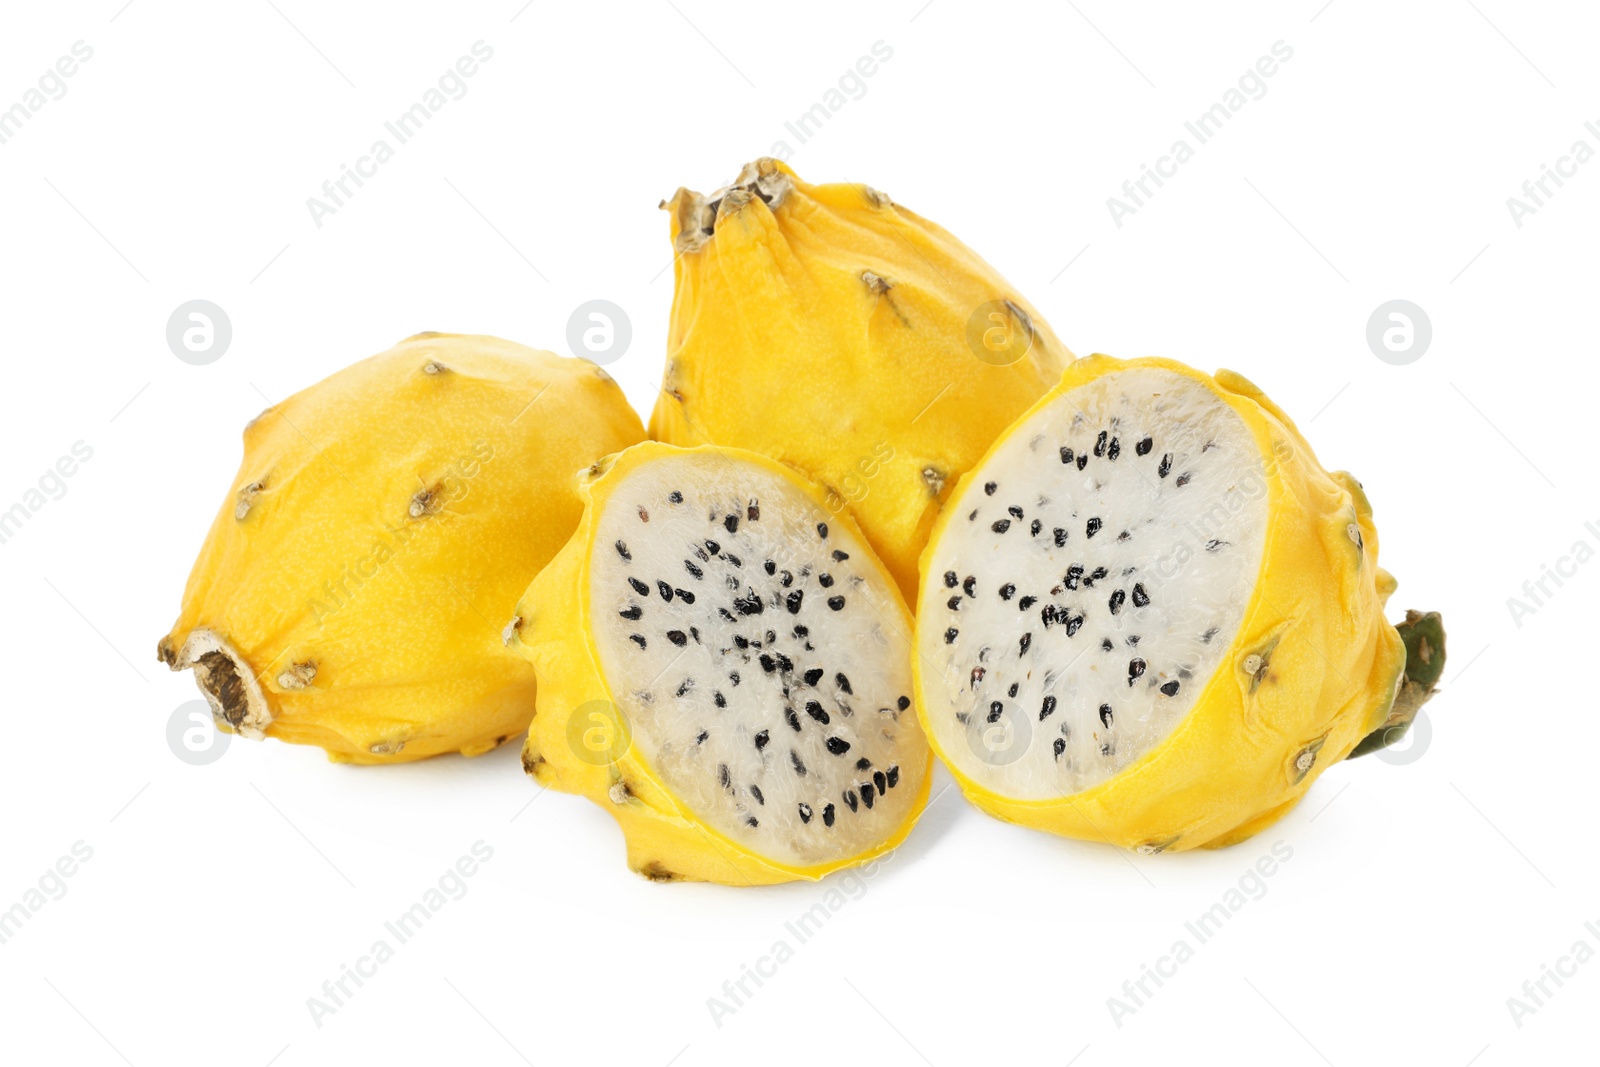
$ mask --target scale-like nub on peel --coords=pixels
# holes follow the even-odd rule
[[[524,766],[540,784],[587,796],[615,815],[626,836],[630,867],[654,880],[693,879],[740,885],[812,879],[881,854],[903,840],[926,802],[931,756],[911,705],[911,622],[898,590],[848,515],[833,514],[819,489],[778,463],[738,449],[680,448],[648,442],[599,464],[582,482],[590,504],[573,538],[531,585],[506,633],[540,672],[539,706],[524,751]]]
[[[245,457],[190,575],[178,621],[157,650],[172,670],[192,669],[220,727],[244,735],[320,745],[336,760],[369,763],[406,761],[444,752],[482,753],[522,731],[532,715],[534,674],[523,660],[506,652],[487,618],[499,616],[574,530],[582,509],[571,473],[643,438],[643,428],[615,383],[595,365],[487,337],[421,334],[344,370],[270,408],[245,428]]]
[[[676,279],[664,383],[649,425],[653,438],[680,445],[711,443],[749,448],[801,469],[827,489],[831,508],[849,507],[909,602],[915,599],[917,558],[947,491],[999,433],[1052,385],[1071,356],[1036,311],[996,271],[950,233],[866,186],[854,183],[810,185],[779,160],[761,159],[746,166],[732,185],[707,195],[681,188],[663,207],[670,211]]]
[[[1399,633],[1382,616],[1394,580],[1377,567],[1377,538],[1364,492],[1349,475],[1326,473],[1295,426],[1250,383],[1226,371],[1213,378],[1168,360],[1091,357],[1071,365],[1058,386],[1002,436],[954,492],[925,552],[917,622],[919,710],[932,743],[974,803],[1001,819],[1150,852],[1231,843],[1281,818],[1319,775],[1385,722],[1407,657]],[[1442,629],[1432,676],[1443,666]]]

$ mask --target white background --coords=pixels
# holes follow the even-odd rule
[[[1506,1002],[1581,939],[1600,951],[1600,870],[1594,852],[1596,565],[1586,564],[1519,620],[1506,603],[1581,540],[1600,548],[1593,462],[1598,160],[1516,226],[1505,202],[1600,121],[1592,7],[1487,1],[1182,4],[863,3],[313,4],[303,0],[102,0],[7,6],[0,16],[0,107],[10,106],[79,39],[94,55],[0,152],[0,306],[5,309],[0,510],[12,506],[80,439],[94,454],[0,551],[6,605],[0,909],[17,902],[80,840],[94,854],[0,951],[0,1057],[91,1064],[538,1063],[1069,1063],[1494,1064],[1591,1062],[1600,962],[1586,964],[1519,1026]],[[633,346],[610,368],[643,412],[655,395],[672,284],[663,198],[681,184],[708,190],[784,139],[804,178],[866,181],[959,234],[1030,297],[1074,351],[1161,355],[1246,373],[1296,416],[1329,466],[1357,472],[1376,506],[1384,562],[1402,581],[1394,606],[1442,609],[1452,655],[1427,748],[1405,766],[1368,759],[1331,768],[1295,813],[1262,837],[1222,852],[1142,858],[1000,825],[943,792],[909,842],[869,880],[751,890],[647,883],[629,874],[611,818],[580,799],[534,790],[515,750],[378,770],[331,766],[318,750],[236,739],[215,764],[190,767],[167,748],[168,717],[197,692],[154,662],[193,556],[237,466],[241,426],[267,404],[420,330],[484,332],[566,352],[566,318],[581,301],[608,298],[632,317]],[[314,226],[306,203],[481,38],[494,59],[339,212]],[[1141,209],[1115,226],[1105,203],[1281,39],[1294,58]],[[318,1027],[306,1004],[480,839],[494,856],[429,926]],[[1228,924],[1133,1014],[1114,1019],[1107,1001],[1161,956],[1279,840],[1293,854]],[[221,304],[234,325],[231,349],[208,367],[180,363],[164,340],[168,314],[195,297]],[[1368,315],[1394,297],[1416,301],[1432,319],[1432,347],[1408,367],[1381,363],[1364,340]],[[805,145],[784,130],[880,40],[893,56]],[[719,1027],[707,1004],[783,938],[796,952]],[[803,946],[784,927],[837,889],[830,921]]]

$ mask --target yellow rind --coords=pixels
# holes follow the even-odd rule
[[[723,457],[760,466],[782,476],[830,514],[828,520],[860,533],[849,513],[830,508],[824,492],[789,468],[766,457],[735,448],[680,448],[648,441],[606,459],[580,479],[579,493],[588,504],[573,536],[531,584],[516,611],[520,621],[511,645],[535,665],[539,679],[537,708],[523,752],[524,769],[542,785],[586,797],[614,815],[625,836],[629,867],[652,880],[692,880],[734,885],[763,885],[821,878],[836,870],[864,863],[897,847],[909,834],[926,803],[931,781],[931,749],[917,798],[906,820],[893,835],[872,849],[833,863],[800,867],[771,862],[699,821],[662,783],[636,745],[611,764],[596,765],[578,757],[568,742],[569,720],[579,709],[596,700],[618,707],[604,678],[591,630],[588,568],[600,512],[613,489],[633,470],[665,456],[687,453]],[[888,574],[884,575],[908,633],[913,623]],[[613,786],[624,782],[630,795],[622,804],[613,799]]]
[[[946,762],[971,803],[999,819],[1075,838],[1106,841],[1130,849],[1166,851],[1235,843],[1268,826],[1292,808],[1323,770],[1344,758],[1387,714],[1406,658],[1403,643],[1382,612],[1394,580],[1377,566],[1378,538],[1364,493],[1349,475],[1326,473],[1294,423],[1248,380],[1225,370],[1212,377],[1173,361],[1151,358],[1124,361],[1097,354],[1071,364],[1056,387],[1016,421],[1017,427],[1055,398],[1107,373],[1137,367],[1159,368],[1191,379],[1213,392],[1241,416],[1254,438],[1267,474],[1269,522],[1255,593],[1232,645],[1189,713],[1166,739],[1117,775],[1093,788],[1052,800],[1014,800],[986,790]],[[1274,645],[1267,674],[1252,694],[1243,660]],[[924,584],[936,580],[926,569],[951,516],[948,512],[936,523],[922,558]],[[919,713],[936,752],[938,738],[927,722],[921,656],[914,661]],[[1295,760],[1315,746],[1314,764],[1301,776]],[[1360,526],[1364,547],[1358,548],[1346,530],[1353,521]]]
[[[160,646],[169,664],[197,629],[223,635],[258,680],[271,717],[265,736],[323,747],[335,762],[403,763],[448,751],[477,755],[524,731],[532,713],[535,677],[524,661],[505,650],[496,623],[577,524],[582,505],[571,485],[573,472],[643,438],[643,427],[616,384],[595,365],[490,337],[428,333],[408,339],[272,406],[245,428],[243,461],[188,579],[179,618]],[[408,513],[415,492],[443,485],[439,510],[418,518]],[[298,662],[315,662],[315,676],[303,687],[280,685],[281,672]],[[263,480],[243,520],[235,516],[241,490]]]
[[[649,425],[652,438],[679,445],[712,443],[750,448],[797,468],[848,502],[874,550],[914,605],[918,556],[949,489],[1011,420],[1048,389],[1072,356],[1035,309],[991,267],[949,232],[858,183],[809,185],[779,160],[760,160],[746,171],[787,177],[792,183],[776,211],[757,196],[725,196],[713,236],[703,247],[677,255],[665,379]],[[1034,324],[1032,347],[1019,361],[1000,367],[979,360],[967,343],[968,320],[986,303],[1006,300],[1023,309]],[[684,189],[670,203],[672,237],[678,239]],[[929,467],[946,475],[943,492],[935,495],[922,472]],[[862,277],[868,270],[893,286],[877,293]]]

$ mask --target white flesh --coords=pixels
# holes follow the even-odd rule
[[[610,495],[600,516],[590,573],[591,620],[605,677],[633,732],[632,743],[667,786],[707,824],[762,856],[790,865],[814,865],[854,856],[890,838],[906,819],[922,784],[928,750],[910,702],[911,637],[887,576],[863,542],[784,477],[757,466],[702,453],[661,458],[637,468]],[[660,580],[674,589],[670,602],[659,594]],[[812,685],[803,676],[818,667],[825,673]],[[643,581],[649,592],[637,592],[628,579]],[[793,594],[799,594],[798,612],[788,609]],[[825,724],[806,710],[813,701]],[[639,608],[637,620],[619,614]],[[676,590],[692,593],[692,606]]]
[[[947,506],[953,516],[923,575],[920,636],[929,720],[942,749],[961,772],[995,793],[1018,799],[1044,799],[1073,794],[1107,780],[1165,739],[1192,707],[1232,642],[1254,591],[1269,514],[1265,462],[1243,420],[1209,388],[1167,370],[1136,368],[1109,373],[1058,398],[1015,429]],[[1061,615],[1047,627],[1042,613],[1053,608]],[[1071,448],[1074,461],[1062,463],[1061,448]],[[1107,444],[1095,454],[1102,430]]]

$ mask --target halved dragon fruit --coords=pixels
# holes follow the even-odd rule
[[[694,878],[741,884],[815,877],[878,854],[904,837],[925,802],[931,756],[911,704],[911,621],[894,583],[848,516],[827,510],[820,490],[771,460],[737,450],[644,444],[615,456],[584,479],[588,509],[576,535],[529,589],[511,633],[539,670],[538,711],[524,754],[525,767],[539,782],[587,795],[615,814],[627,835],[631,866],[655,879]]]
[[[1213,378],[1164,359],[1122,362],[1099,355],[1072,365],[1057,388],[1010,428],[952,495],[924,556],[918,614],[919,709],[933,744],[977,805],[1011,821],[1150,851],[1227,843],[1249,835],[1288,811],[1322,769],[1348,754],[1388,716],[1406,657],[1400,634],[1381,614],[1394,581],[1377,566],[1377,541],[1365,495],[1351,476],[1326,473],[1292,423],[1249,382],[1226,371]]]

